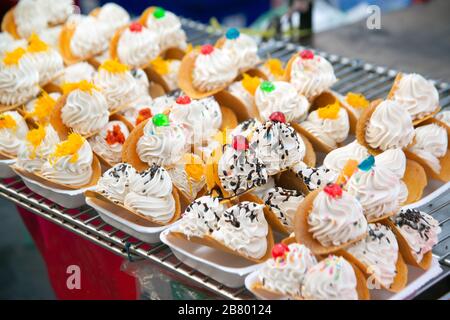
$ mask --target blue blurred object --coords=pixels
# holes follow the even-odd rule
[[[150,6],[160,6],[181,16],[207,23],[212,16],[216,17],[221,23],[237,21],[242,26],[251,24],[254,21],[262,14],[270,9],[271,0],[213,0],[186,0],[182,1],[166,0],[144,1],[117,0],[113,1],[99,1],[100,5],[109,2],[114,2],[122,6],[132,15],[137,16],[145,9]]]
[[[376,5],[380,7],[381,11],[385,12],[392,11],[404,8],[409,6],[412,4],[412,0],[387,0],[389,1],[383,0],[327,0],[327,2],[343,11],[347,11],[351,9],[355,6],[361,3],[365,3],[371,5]]]

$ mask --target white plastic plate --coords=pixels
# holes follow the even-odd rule
[[[370,290],[371,300],[406,300],[410,298],[421,288],[427,283],[439,275],[442,271],[437,258],[433,256],[431,267],[426,271],[408,265],[408,285],[404,289],[397,293],[393,293],[383,289],[374,290]],[[268,294],[266,295],[260,292],[254,292],[252,289],[258,278],[258,269],[247,276],[245,280],[245,287],[256,296],[259,300],[269,300],[273,297]],[[285,296],[283,300],[288,299]]]
[[[160,242],[160,233],[166,229],[170,226],[150,227],[144,227],[130,222],[112,213],[108,210],[103,208],[97,204],[89,198],[86,198],[86,203],[97,211],[101,218],[108,224],[120,230],[121,230],[137,239],[147,243],[155,243]]]
[[[92,187],[85,188],[76,190],[63,190],[59,189],[51,188],[40,183],[36,181],[30,179],[18,173],[17,175],[19,175],[27,187],[34,192],[46,198],[63,207],[68,209],[77,208],[85,204],[85,197],[83,193],[87,190],[91,189]]]
[[[15,163],[15,159],[3,159],[5,160],[0,160],[0,178],[4,179],[13,177],[17,175],[11,168],[10,166],[14,164]]]
[[[237,288],[243,286],[247,275],[259,268],[260,265],[239,257],[218,250],[181,239],[170,235],[170,230],[177,224],[175,224],[161,233],[160,238],[163,243],[170,247],[177,258],[185,264],[219,282],[230,288]]]

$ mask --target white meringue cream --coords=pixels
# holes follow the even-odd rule
[[[96,191],[102,194],[114,202],[118,203],[123,204],[125,197],[130,191],[132,186],[140,177],[136,170],[129,164],[125,163],[118,163],[113,167],[105,171],[97,183],[96,187]]]
[[[323,163],[324,167],[325,167],[338,173],[340,173],[343,169],[348,160],[352,159],[357,161],[358,163],[360,162],[369,156],[368,150],[363,146],[359,144],[355,139],[354,141],[342,147],[333,150],[325,156]]]
[[[70,49],[73,55],[84,60],[100,54],[106,50],[108,46],[108,42],[107,29],[104,23],[91,16],[83,16],[80,15],[76,16],[72,16],[69,23],[73,23],[74,25],[75,31],[70,41]]]
[[[119,61],[134,68],[139,68],[145,66],[157,57],[160,51],[160,48],[158,44],[158,38],[155,33],[144,27],[143,26],[141,31],[133,31],[128,28],[123,31],[117,45],[117,53]]]
[[[234,39],[229,39],[225,38],[222,46],[222,50],[232,59],[233,63],[240,71],[252,68],[258,64],[260,60],[257,54],[258,49],[256,41],[251,37],[245,34],[241,33],[238,37]]]
[[[16,156],[24,139],[25,139],[28,132],[28,127],[25,121],[21,115],[16,111],[7,111],[0,114],[0,151],[12,156]]]
[[[114,165],[121,162],[122,158],[122,148],[126,138],[129,136],[129,131],[127,127],[123,122],[119,121],[110,121],[99,133],[88,139],[94,152],[101,157],[111,164]],[[108,140],[111,138],[108,136],[112,136],[112,141]],[[119,130],[115,129],[118,125]]]

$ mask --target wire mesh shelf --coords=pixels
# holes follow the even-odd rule
[[[65,209],[30,191],[19,178],[14,178],[0,181],[0,196],[62,227],[67,229],[92,242],[123,257],[131,260],[146,259],[164,268],[176,276],[186,280],[190,285],[204,289],[225,299],[250,299],[254,296],[244,288],[231,289],[209,278],[184,264],[176,258],[167,246],[161,243],[151,245],[135,239],[123,232],[106,224],[100,217],[95,210],[87,206],[76,209]],[[373,99],[386,96],[392,84],[397,71],[360,61],[318,51],[317,53],[327,58],[333,65],[338,80],[333,89],[340,93],[344,94],[350,91],[361,92],[369,99]],[[433,215],[440,223],[442,230],[439,241],[433,252],[440,258],[440,262],[446,267],[450,267],[450,192],[445,192],[431,203],[424,205],[420,209]],[[222,35],[218,32],[200,23],[185,19],[181,20],[189,41],[195,45],[214,42]],[[260,56],[264,58],[269,56],[286,61],[294,53],[303,47],[279,41],[269,41],[260,44]],[[440,82],[435,82],[440,95],[441,106],[447,109],[450,105],[450,89],[448,83]],[[438,281],[448,274],[448,270],[445,275],[442,275]]]

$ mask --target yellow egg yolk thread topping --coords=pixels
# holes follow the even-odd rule
[[[49,46],[45,42],[41,40],[37,34],[33,33],[29,38],[28,40],[28,44],[27,51],[32,53],[43,52],[47,51],[49,48]]]
[[[158,57],[151,62],[151,65],[154,70],[159,74],[161,75],[165,75],[169,73],[170,61],[168,60],[166,60],[158,56]]]
[[[17,65],[22,57],[26,52],[26,50],[20,47],[12,51],[8,52],[5,53],[3,59],[3,63],[8,66],[15,65]]]
[[[99,69],[101,70],[105,70],[112,73],[124,73],[128,71],[129,71],[129,67],[126,65],[121,63],[116,60],[106,60],[100,65]]]
[[[354,108],[366,108],[369,106],[369,102],[362,94],[358,93],[349,92],[346,96],[346,102]]]
[[[79,90],[87,92],[92,95],[92,91],[95,90],[99,91],[99,90],[93,83],[86,80],[81,80],[83,81],[72,83],[67,83],[63,84],[62,88],[64,94],[68,94],[73,91],[75,90]]]
[[[34,106],[34,110],[31,112],[27,113],[27,117],[34,117],[38,118],[39,122],[44,124],[47,120],[56,103],[56,100],[51,97],[50,95],[43,91],[41,95],[36,101]]]
[[[76,133],[71,133],[66,141],[64,141],[56,145],[56,148],[54,152],[51,156],[51,158],[62,158],[60,157],[70,156],[70,162],[75,163],[78,159],[78,151],[82,146],[85,140],[80,134]]]
[[[15,120],[11,115],[7,114],[3,114],[1,115],[0,116],[0,129],[15,129],[17,126],[17,124]]]
[[[193,179],[195,181],[199,181],[203,178],[205,173],[205,169],[203,164],[202,161],[191,154],[185,154],[184,158],[185,164],[185,170],[188,176],[189,177]]]
[[[267,60],[264,65],[273,75],[277,77],[281,77],[284,73],[283,65],[280,59],[271,58]]]
[[[36,150],[40,145],[45,138],[46,134],[46,132],[44,126],[40,125],[39,124],[38,128],[30,130],[27,134],[26,137],[26,141],[33,147],[32,152],[30,156],[30,159],[34,159],[36,156]]]
[[[336,182],[338,184],[345,184],[348,180],[358,169],[358,161],[357,161],[353,159],[349,159],[344,166]]]
[[[244,73],[242,81],[241,80],[242,85],[246,91],[250,93],[253,97],[255,94],[256,90],[259,86],[262,80],[257,77],[253,77],[245,73]]]
[[[338,114],[340,110],[340,105],[338,101],[337,100],[332,104],[330,104],[317,110],[319,118],[324,119],[336,119],[338,118]]]

